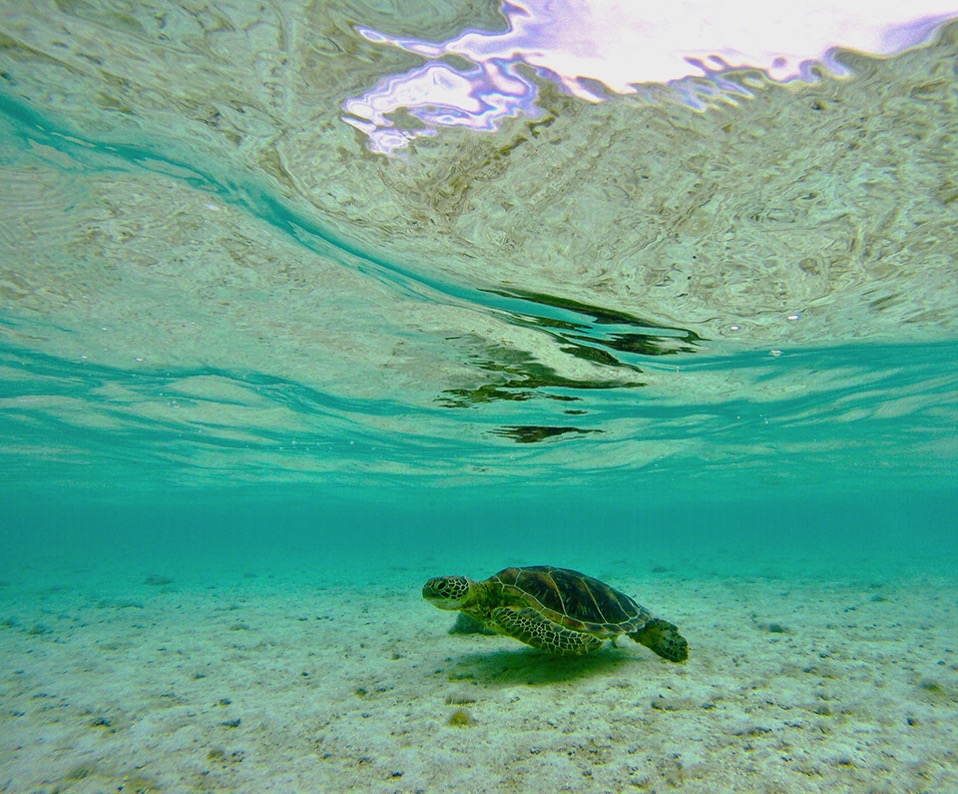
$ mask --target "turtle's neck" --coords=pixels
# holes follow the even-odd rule
[[[471,599],[468,604],[461,611],[478,620],[484,623],[488,623],[491,611],[493,606],[491,602],[493,594],[488,582],[471,582],[471,586],[470,591]]]

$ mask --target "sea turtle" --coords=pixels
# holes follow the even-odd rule
[[[423,586],[423,598],[440,609],[460,611],[487,627],[549,653],[563,655],[581,655],[597,650],[606,639],[614,642],[623,633],[669,661],[682,662],[688,657],[688,644],[674,625],[651,614],[631,598],[600,581],[576,571],[548,566],[508,567],[480,583],[461,576],[444,576],[431,579]]]

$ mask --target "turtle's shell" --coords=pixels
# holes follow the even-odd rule
[[[493,575],[487,582],[498,592],[503,605],[523,606],[533,608],[544,617],[572,630],[588,633],[601,638],[612,637],[640,630],[651,617],[651,613],[625,594],[594,578],[573,570],[544,566],[507,568]]]

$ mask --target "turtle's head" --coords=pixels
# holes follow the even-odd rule
[[[465,577],[457,576],[443,576],[430,579],[423,587],[422,594],[424,599],[438,608],[446,610],[459,610],[468,605],[472,598],[476,583]]]

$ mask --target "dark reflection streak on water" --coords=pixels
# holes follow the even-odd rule
[[[561,438],[571,434],[576,437],[605,432],[598,429],[584,429],[568,426],[513,425],[514,426],[505,426],[492,432],[496,435],[513,439],[518,443],[537,443],[553,439]]]
[[[475,388],[446,390],[437,400],[438,404],[448,408],[462,408],[478,404],[499,401],[523,402],[537,397],[566,402],[581,400],[583,391],[618,389],[628,389],[643,386],[642,382],[619,377],[602,380],[571,379],[558,374],[554,369],[540,363],[530,353],[487,344],[472,363],[480,370],[491,373],[486,382]]]
[[[659,325],[624,312],[604,308],[552,295],[519,290],[500,291],[496,289],[495,294],[511,300],[535,304],[542,314],[530,314],[528,310],[513,312],[513,323],[546,330],[562,340],[588,343],[587,347],[601,354],[594,345],[621,352],[650,356],[667,355],[678,353],[695,353],[703,338],[691,330]],[[633,366],[606,352],[604,356],[596,355],[595,360],[612,365]],[[579,354],[585,357],[589,356],[580,350]],[[574,347],[583,348],[573,342]]]
[[[512,289],[512,290],[496,290],[496,294],[534,303],[541,306],[565,310],[581,315],[591,316],[597,324],[605,326],[614,325],[621,325],[637,330],[641,329],[663,336],[677,336],[690,339],[690,341],[700,341],[700,337],[690,331],[657,324],[620,311],[607,309],[573,300],[536,292]],[[561,319],[561,314],[555,316]]]
[[[495,401],[525,401],[537,396],[555,400],[580,399],[554,393],[554,389],[582,390],[634,388],[645,384],[621,374],[623,370],[637,374],[644,372],[637,362],[649,362],[649,357],[695,352],[701,338],[692,331],[657,325],[628,314],[546,294],[514,290],[492,292],[504,299],[520,305],[521,311],[511,311],[507,321],[518,326],[535,329],[553,338],[561,352],[614,371],[605,379],[571,379],[538,362],[531,352],[519,352],[489,345],[484,351],[485,356],[473,364],[480,369],[494,374],[485,384],[469,389],[446,390],[438,401],[441,406],[455,408]],[[535,434],[524,434],[501,433],[524,442],[543,440]],[[542,312],[541,316],[528,311],[529,302]],[[550,435],[559,435],[561,429]]]

